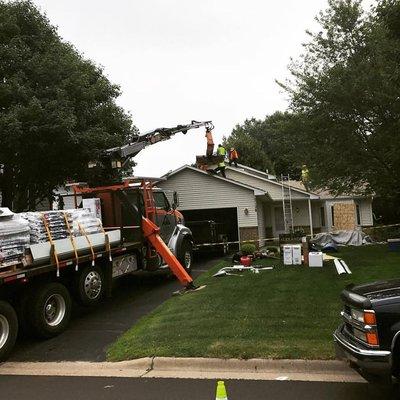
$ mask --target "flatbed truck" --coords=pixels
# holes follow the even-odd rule
[[[178,279],[187,291],[196,289],[189,274],[192,266],[193,248],[193,237],[189,228],[185,227],[182,214],[177,210],[175,204],[170,204],[164,192],[154,187],[155,178],[126,178],[117,184],[91,188],[84,185],[72,185],[76,197],[100,199],[104,232],[120,230],[120,242],[111,246],[104,246],[87,253],[64,259],[58,259],[53,252],[49,262],[42,264],[0,271],[0,361],[7,360],[16,342],[19,330],[40,338],[51,338],[61,333],[67,328],[71,315],[72,299],[85,306],[93,306],[99,303],[104,296],[111,296],[113,280],[139,270],[152,271],[167,266]],[[105,151],[114,164],[121,166],[123,162],[115,162],[116,155],[123,161],[135,155],[149,144],[168,139],[175,133],[202,126],[209,126],[209,122],[201,123],[193,121],[190,125],[179,125],[173,128],[161,128],[141,136],[134,143]]]

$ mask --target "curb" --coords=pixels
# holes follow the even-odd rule
[[[315,381],[338,382],[365,382],[365,380],[343,362],[334,360],[289,360],[255,359],[244,360],[234,359],[199,358],[182,358],[154,357],[118,362],[85,362],[81,361],[75,362],[7,362],[0,365],[0,375],[68,376],[107,377],[158,378],[211,379],[279,380]]]

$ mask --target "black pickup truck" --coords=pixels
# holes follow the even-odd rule
[[[400,278],[395,280],[381,281],[356,286],[352,285],[346,287],[341,294],[344,307],[341,313],[343,322],[334,333],[334,338],[337,356],[346,360],[362,374],[367,380],[372,381],[382,380],[387,381],[393,377],[400,378]]]

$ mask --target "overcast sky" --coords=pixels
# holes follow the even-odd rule
[[[314,20],[315,15],[327,6],[327,0],[282,0],[278,1],[262,0],[113,0],[33,0],[47,14],[52,24],[57,25],[61,36],[75,45],[80,52],[104,67],[105,72],[112,82],[121,85],[122,93],[119,104],[131,112],[135,125],[143,132],[157,127],[188,123],[192,120],[214,120],[216,142],[220,142],[223,135],[229,135],[235,125],[251,117],[261,118],[277,110],[284,110],[287,106],[286,96],[275,82],[275,79],[283,80],[288,76],[287,67],[290,57],[295,57],[301,53],[301,44],[306,38],[305,30],[316,26]],[[149,147],[136,157],[138,165],[135,169],[135,175],[159,176],[184,164],[192,164],[195,160],[195,155],[205,153],[204,130],[191,130],[187,135],[177,134],[172,140]]]

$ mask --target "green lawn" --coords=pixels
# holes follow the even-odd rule
[[[286,267],[266,259],[265,264],[277,266],[273,271],[263,271],[259,274],[246,273],[243,277],[230,276],[213,279],[212,274],[227,263],[221,262],[199,278],[196,284],[207,284],[206,288],[198,292],[171,298],[121,336],[108,350],[108,359],[113,361],[153,356],[244,358],[283,358],[324,359],[334,358],[332,332],[339,323],[341,305],[339,295],[344,286],[350,283],[361,283],[400,276],[400,255],[388,252],[386,246],[380,245],[342,248],[340,254],[354,274],[338,276],[331,261],[324,268]]]

